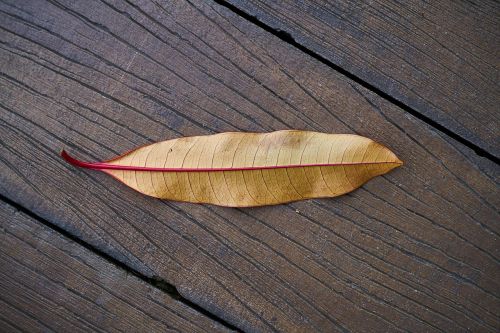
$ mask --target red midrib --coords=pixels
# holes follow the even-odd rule
[[[299,164],[287,165],[265,166],[218,168],[165,168],[151,167],[131,166],[117,165],[106,163],[92,163],[80,161],[70,156],[63,150],[60,155],[69,163],[75,166],[91,169],[100,170],[118,170],[139,171],[162,172],[211,172],[234,171],[257,170],[279,169],[288,168],[315,167],[341,166],[358,165],[389,164],[396,164],[400,165],[403,163],[397,162],[363,162],[341,163],[331,163],[327,164],[323,163],[313,164]]]

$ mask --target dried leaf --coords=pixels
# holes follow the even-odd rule
[[[367,138],[355,135],[343,134],[329,134],[307,131],[291,130],[268,133],[247,133],[231,132],[205,136],[185,137],[161,142],[142,147],[111,160],[100,163],[88,163],[75,160],[64,151],[60,154],[69,162],[77,166],[104,171],[141,193],[158,198],[199,203],[207,203],[224,206],[239,207],[279,204],[308,198],[333,197],[352,191],[375,176],[384,174],[403,163],[389,149]]]

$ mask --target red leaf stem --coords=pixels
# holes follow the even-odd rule
[[[132,166],[116,165],[104,162],[99,162],[93,163],[80,161],[72,157],[64,150],[62,150],[61,155],[64,160],[75,166],[89,169],[102,170],[118,170],[139,171],[162,172],[213,172],[234,171],[257,170],[277,169],[288,168],[315,167],[341,166],[358,165],[389,164],[389,163],[398,164],[403,164],[398,162],[356,162],[352,163],[308,164],[277,165],[273,166],[256,166],[246,167],[202,168],[170,168],[152,167]]]

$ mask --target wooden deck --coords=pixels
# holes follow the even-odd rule
[[[365,332],[496,332],[500,331],[499,97],[500,5],[494,1],[411,1],[404,5],[396,1],[361,2],[347,0],[327,2],[238,1],[66,0],[1,0],[0,9],[0,331],[121,331]],[[230,131],[268,131],[293,128],[335,133],[357,133],[387,145],[405,162],[404,166],[345,196],[261,208],[237,209],[163,201],[143,196],[99,172],[75,169],[58,156],[63,147],[86,160],[103,160],[148,143],[178,137]]]

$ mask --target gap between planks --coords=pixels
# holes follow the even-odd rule
[[[362,79],[356,75],[350,72],[296,41],[290,33],[280,29],[276,29],[263,22],[256,17],[223,0],[212,0],[217,4],[226,8],[235,14],[275,36],[284,42],[289,44],[322,63],[344,76],[360,85],[412,115],[421,120],[438,131],[446,135],[474,151],[478,156],[486,158],[500,166],[500,158],[496,156],[442,125],[380,89]]]
[[[43,218],[34,213],[20,204],[0,194],[0,200],[10,205],[19,211],[34,219],[38,222],[51,229],[88,250],[119,268],[136,277],[142,281],[167,294],[172,298],[231,330],[238,332],[243,332],[243,331],[230,323],[219,317],[197,304],[185,298],[180,294],[175,286],[161,278],[155,276],[149,277],[132,268],[102,251],[98,249],[74,235]]]

